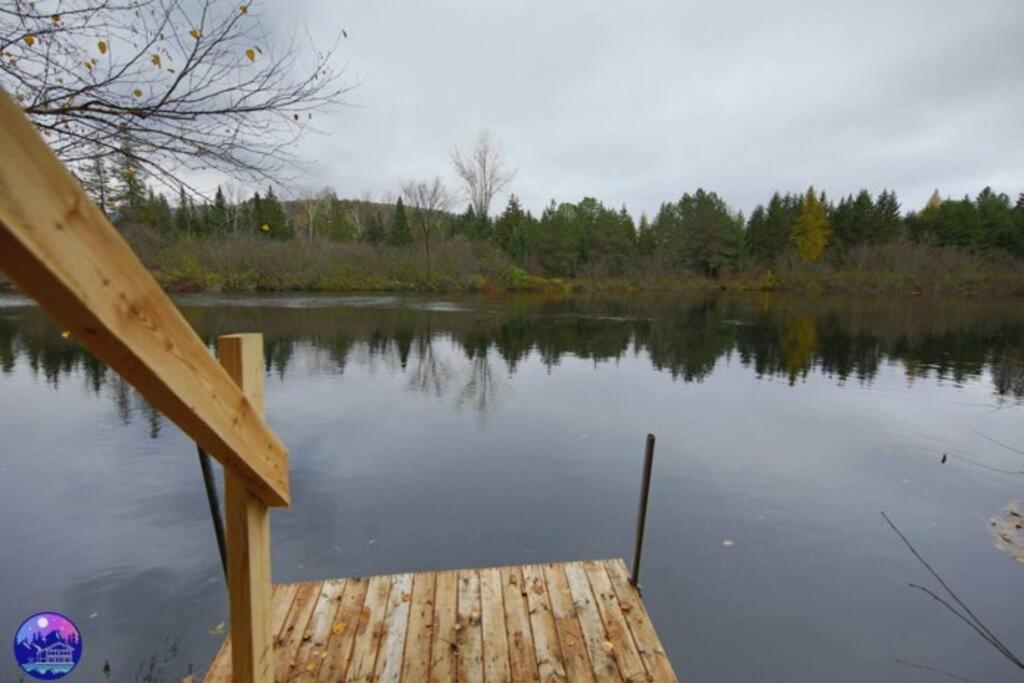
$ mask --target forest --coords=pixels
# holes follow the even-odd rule
[[[270,186],[247,197],[218,188],[210,201],[181,189],[173,204],[151,188],[135,154],[114,155],[113,165],[98,157],[80,172],[80,181],[168,288],[182,290],[504,290],[578,288],[703,288],[945,291],[989,289],[1024,293],[1024,192],[1014,199],[985,187],[975,197],[943,198],[937,190],[921,210],[904,211],[895,191],[861,192],[834,199],[811,187],[803,192],[775,193],[746,217],[715,192],[699,189],[662,204],[652,219],[642,212],[637,220],[624,206],[615,209],[590,196],[573,203],[552,201],[538,216],[523,207],[514,193],[495,217],[470,196],[464,211],[451,210],[457,196],[439,181],[405,185],[397,198],[378,202],[340,198],[328,188],[283,201]]]

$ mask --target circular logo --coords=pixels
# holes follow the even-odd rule
[[[71,620],[61,614],[52,612],[41,612],[28,617],[20,626],[15,635],[14,644],[15,657],[22,670],[34,678],[42,680],[54,680],[64,677],[75,668],[82,655],[82,642],[78,629]]]

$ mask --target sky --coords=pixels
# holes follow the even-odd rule
[[[551,200],[574,202],[588,195],[638,216],[699,187],[718,192],[733,208],[747,212],[777,191],[802,191],[812,184],[834,198],[860,190],[895,189],[905,210],[920,208],[936,187],[943,196],[974,195],[986,185],[1015,197],[1024,189],[1024,1],[903,0],[896,2],[802,0],[741,2],[529,0],[332,0],[296,0],[263,4],[260,14],[278,36],[304,24],[318,43],[326,46],[344,29],[338,64],[357,87],[346,97],[347,106],[314,118],[324,134],[304,138],[296,151],[307,162],[297,189],[332,186],[340,196],[381,199],[397,194],[401,181],[439,176],[455,185],[449,154],[454,145],[467,147],[478,130],[488,128],[519,172],[509,188],[536,213]],[[492,213],[505,205],[502,195]]]

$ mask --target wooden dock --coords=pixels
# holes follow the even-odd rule
[[[608,560],[390,575],[275,585],[271,601],[275,681],[664,681],[677,679],[636,589],[629,582],[627,569],[622,559]],[[217,655],[205,680],[211,683],[231,681],[230,637]]]

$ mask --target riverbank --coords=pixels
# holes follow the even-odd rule
[[[712,278],[674,268],[655,257],[626,274],[609,268],[584,272],[570,278],[538,275],[539,267],[514,263],[491,244],[448,240],[433,246],[429,268],[420,245],[405,247],[373,247],[360,243],[321,242],[311,245],[295,240],[280,242],[250,237],[230,237],[214,240],[164,240],[150,231],[128,231],[125,236],[164,289],[173,293],[261,291],[483,293],[544,292],[552,294],[646,292],[781,291],[814,293],[931,294],[986,294],[1024,297],[1024,263],[1008,258],[983,257],[962,249],[921,245],[904,242],[854,250],[840,262],[809,263],[796,258],[781,258],[770,267],[754,264]],[[0,277],[0,291],[11,286]]]

